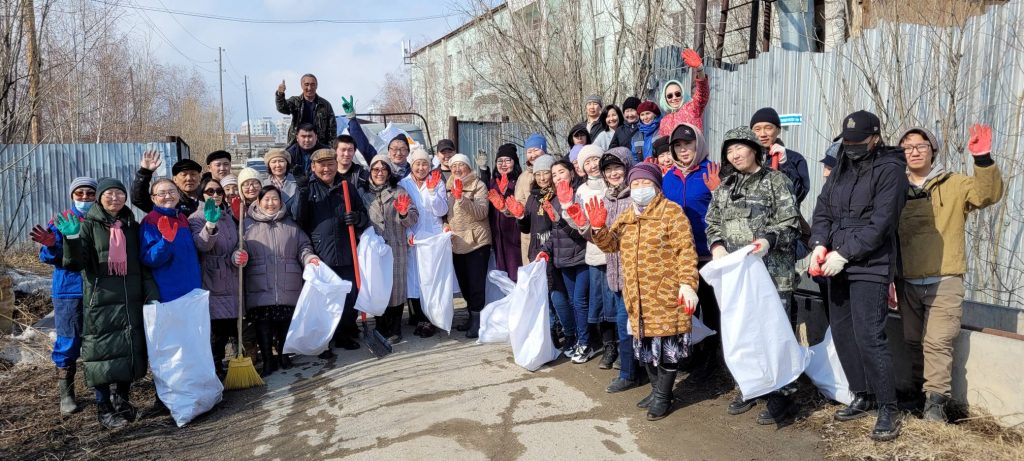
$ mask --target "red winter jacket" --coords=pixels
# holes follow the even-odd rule
[[[671,113],[664,114],[660,123],[658,133],[659,136],[670,137],[673,131],[679,124],[686,123],[694,126],[703,132],[703,114],[709,100],[709,96],[710,90],[708,77],[701,79],[693,79],[692,99],[687,102],[676,111]]]

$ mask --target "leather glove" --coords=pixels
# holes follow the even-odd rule
[[[821,267],[824,276],[831,277],[840,273],[848,262],[849,261],[837,252],[833,251],[828,254],[823,265]]]

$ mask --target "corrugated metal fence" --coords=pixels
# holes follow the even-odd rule
[[[154,176],[169,176],[171,165],[188,153],[176,143],[134,144],[80,144],[0,145],[0,224],[4,225],[1,231],[4,246],[15,242],[27,240],[27,234],[32,225],[45,223],[53,217],[56,212],[67,209],[71,205],[67,187],[74,178],[79,176],[112,177],[120,180],[129,188],[144,151],[151,148],[160,151],[164,160]]]

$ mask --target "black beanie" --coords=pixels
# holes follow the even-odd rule
[[[669,137],[662,136],[654,140],[652,144],[653,155],[656,159],[661,153],[670,152],[670,146]]]
[[[757,110],[751,118],[749,127],[752,128],[755,124],[763,122],[771,123],[777,127],[781,128],[781,121],[777,111],[773,108],[768,107]]]
[[[182,159],[175,163],[172,167],[172,175],[176,176],[178,174],[184,171],[194,171],[198,173],[202,172],[202,167],[196,162],[190,159]]]
[[[207,155],[206,160],[206,164],[209,165],[214,161],[221,159],[227,159],[230,163],[231,159],[232,161],[230,153],[222,150],[217,150]]]
[[[623,112],[628,109],[632,109],[636,110],[639,107],[640,101],[638,98],[631,96],[626,98],[622,105]]]
[[[496,158],[507,157],[514,159],[514,161],[518,161],[518,156],[516,146],[510,143],[507,143],[500,146],[497,151]]]

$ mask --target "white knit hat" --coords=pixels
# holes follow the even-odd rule
[[[456,163],[462,163],[469,167],[473,166],[472,165],[467,155],[461,153],[457,153],[451,157],[448,162],[450,168]]]
[[[259,172],[251,167],[248,167],[241,170],[238,175],[238,184],[240,188],[249,180],[254,179],[261,182]]]

